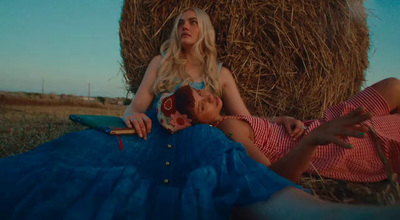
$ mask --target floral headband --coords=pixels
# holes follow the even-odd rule
[[[163,93],[157,105],[157,117],[161,125],[171,133],[171,134],[188,127],[191,126],[191,119],[188,119],[186,114],[181,114],[176,108],[176,98],[174,94],[172,93]]]

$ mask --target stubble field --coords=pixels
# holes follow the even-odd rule
[[[0,94],[0,157],[5,157],[10,156],[28,151],[41,144],[57,138],[67,133],[86,129],[85,127],[69,120],[69,114],[82,114],[103,115],[122,116],[125,107],[119,104],[104,103],[102,99],[96,99],[88,101],[78,97],[66,97],[55,95],[27,94],[4,93]]]
[[[81,114],[102,115],[121,116],[125,110],[125,106],[121,105],[122,101],[99,98],[89,101],[74,97],[64,97],[52,95],[10,94],[0,93],[0,157],[7,157],[26,152],[36,147],[41,144],[55,139],[67,133],[83,130],[87,128],[69,120],[69,114]],[[305,174],[298,183],[315,196],[325,200],[339,203],[356,204],[372,204],[384,206],[389,205],[396,205],[400,206],[400,188],[398,183],[391,182],[369,183],[355,183],[344,181],[339,181],[311,176]]]

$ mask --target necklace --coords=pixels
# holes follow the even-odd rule
[[[228,118],[230,116],[225,116],[223,117],[219,120],[215,122],[212,124],[210,125],[214,127],[215,127],[219,128],[218,127],[222,121]]]

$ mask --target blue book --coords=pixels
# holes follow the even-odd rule
[[[70,114],[69,119],[73,121],[89,127],[95,129],[105,132],[112,135],[134,134],[136,133],[134,128],[128,128],[120,117],[113,116],[99,115],[86,115]]]

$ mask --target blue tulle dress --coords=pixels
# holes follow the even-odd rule
[[[147,112],[153,123],[153,128],[146,141],[136,136],[121,136],[124,148],[121,152],[117,137],[93,129],[67,134],[53,141],[41,145],[27,153],[0,159],[0,219],[123,219],[191,219],[230,219],[233,207],[247,205],[262,200],[266,200],[277,191],[289,186],[299,187],[250,158],[242,145],[231,141],[218,129],[207,125],[196,125],[178,132],[172,135],[158,124],[155,109]]]

